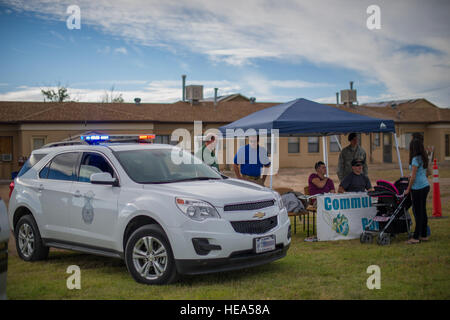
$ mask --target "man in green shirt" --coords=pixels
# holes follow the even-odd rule
[[[339,156],[337,174],[341,183],[352,171],[352,161],[357,159],[363,162],[363,174],[368,177],[368,170],[366,158],[366,153],[364,149],[358,144],[358,137],[356,133],[351,133],[348,137],[349,145],[342,150]]]
[[[197,153],[196,156],[204,162],[210,166],[217,169],[217,171],[220,171],[219,168],[215,154],[216,138],[216,136],[212,134],[208,134],[205,138],[204,140],[205,142],[202,147]]]

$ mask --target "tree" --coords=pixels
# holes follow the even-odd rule
[[[101,98],[101,102],[104,103],[123,103],[124,101],[122,94],[123,93],[117,94],[115,94],[114,91],[114,85],[113,85],[110,90],[110,92],[105,91],[104,95]]]
[[[47,90],[41,89],[41,93],[42,93],[44,97],[44,101],[48,100],[52,102],[63,102],[69,100],[70,100],[70,96],[67,91],[67,88],[58,84],[56,92],[54,89],[48,88]]]

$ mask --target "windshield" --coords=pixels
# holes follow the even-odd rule
[[[198,164],[194,162],[194,157],[188,152],[177,149],[148,149],[144,150],[120,151],[115,153],[119,161],[131,179],[138,183],[171,183],[185,181],[219,179],[223,179],[221,175],[203,162]],[[182,156],[184,162],[179,164],[172,161],[172,152]]]

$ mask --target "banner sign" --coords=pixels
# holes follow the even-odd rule
[[[365,192],[359,192],[357,193],[329,194],[321,195],[317,197],[317,235],[318,241],[338,240],[342,240],[359,238],[365,227],[370,224],[372,220],[376,215],[376,207],[373,206],[371,197]],[[373,230],[378,230],[378,223],[374,222],[371,228]]]

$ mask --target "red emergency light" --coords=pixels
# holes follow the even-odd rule
[[[155,134],[152,134],[148,135],[139,135],[139,140],[142,140],[155,139]]]

